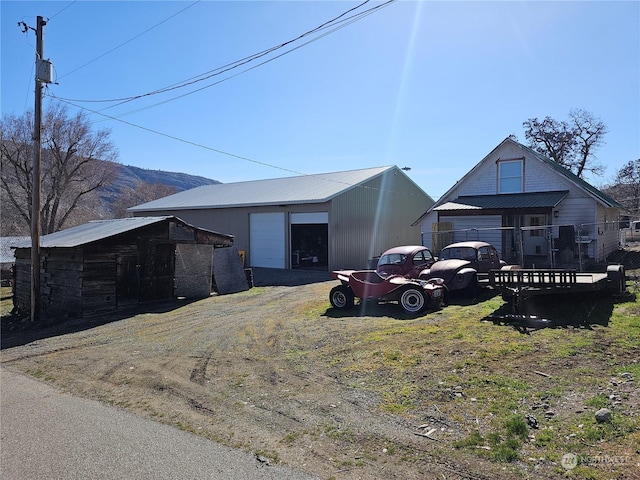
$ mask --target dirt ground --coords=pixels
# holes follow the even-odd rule
[[[3,330],[2,367],[20,371],[75,394],[96,399],[254,453],[260,461],[284,464],[326,479],[382,479],[639,478],[640,402],[637,385],[640,375],[640,307],[637,280],[629,282],[631,292],[622,298],[582,298],[579,302],[553,308],[583,311],[582,320],[543,330],[517,330],[508,325],[483,321],[487,315],[504,308],[501,298],[488,290],[475,300],[460,299],[451,306],[414,317],[401,314],[397,305],[369,305],[344,313],[331,309],[327,293],[335,284],[326,272],[254,271],[255,288],[238,294],[211,297],[197,302],[173,302],[138,311],[74,321],[52,327],[15,332]],[[591,417],[601,406],[610,408],[615,418],[611,425],[600,426]],[[531,419],[528,428],[512,435],[508,421],[514,416]],[[583,459],[575,470],[561,467],[562,456],[573,451]],[[497,454],[513,439],[515,456]],[[484,441],[463,443],[479,431]]]

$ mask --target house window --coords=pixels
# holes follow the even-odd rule
[[[511,160],[498,163],[498,193],[521,193],[523,190],[523,160]]]
[[[544,225],[544,217],[538,216],[532,216],[534,217],[530,217],[530,225],[531,227],[540,226]],[[542,237],[544,233],[544,229],[533,229],[531,230],[530,231],[530,236],[533,237]]]

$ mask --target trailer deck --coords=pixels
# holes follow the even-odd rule
[[[514,313],[518,311],[520,303],[529,297],[546,294],[562,294],[601,291],[608,291],[612,293],[623,293],[627,287],[623,265],[608,265],[606,273],[585,273],[574,270],[540,269],[511,269],[493,270],[489,272],[489,283],[495,289],[501,290],[503,299],[512,303]]]

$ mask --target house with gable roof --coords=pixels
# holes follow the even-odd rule
[[[489,153],[413,223],[421,228],[423,244],[431,248],[436,255],[447,244],[468,240],[482,240],[493,244],[508,263],[542,267],[565,267],[605,261],[608,254],[619,248],[619,220],[624,207],[556,162],[508,137]]]

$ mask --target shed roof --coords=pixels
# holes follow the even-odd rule
[[[555,191],[551,192],[542,192],[515,194],[487,195],[469,196],[461,196],[454,200],[445,203],[433,209],[435,211],[472,210],[507,209],[538,208],[554,208],[568,195],[569,191]]]
[[[342,193],[397,167],[386,166],[365,169],[328,173],[259,180],[202,186],[129,208],[129,212],[145,212],[149,211],[205,209],[267,205],[277,205],[307,203],[324,203]]]
[[[185,225],[186,223],[174,216],[158,216],[156,217],[136,217],[117,219],[91,221],[85,224],[74,227],[43,236],[40,240],[40,248],[71,248],[84,245],[142,228],[146,226],[171,220],[173,220]],[[20,242],[12,246],[16,248],[31,248],[30,240],[28,241]],[[232,235],[217,234],[226,237],[233,238]],[[198,230],[207,231],[199,227]]]

